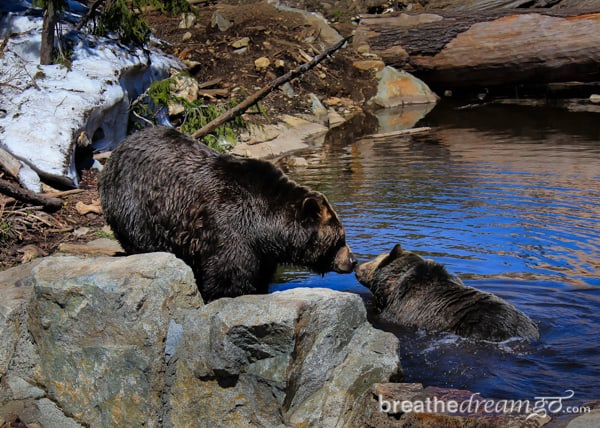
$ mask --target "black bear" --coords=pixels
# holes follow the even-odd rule
[[[241,158],[217,152],[169,127],[153,127],[132,134],[114,150],[107,162],[99,180],[99,190],[104,214],[116,237],[128,253],[163,251],[171,252],[188,264],[194,272],[199,289],[205,301],[247,294],[266,293],[277,265],[285,263],[303,265],[320,274],[328,272],[351,273],[357,261],[346,243],[344,229],[336,213],[324,195],[297,184],[269,161]]]
[[[391,251],[380,255],[371,261],[360,264],[356,270],[356,278],[371,291],[377,305],[381,311],[380,316],[382,320],[401,325],[418,327],[430,331],[450,332],[461,336],[494,341],[501,341],[514,337],[519,337],[529,340],[539,340],[539,332],[537,326],[524,314],[509,303],[493,294],[465,286],[458,277],[450,274],[444,266],[431,260],[426,260],[413,252],[404,251],[398,243]]]

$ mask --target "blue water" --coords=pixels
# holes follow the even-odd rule
[[[537,396],[558,396],[568,389],[575,391],[573,401],[582,402],[600,398],[600,241],[600,115],[541,109],[494,106],[465,110],[439,106],[418,125],[433,127],[429,133],[409,136],[329,142],[307,154],[309,167],[288,171],[295,180],[326,193],[345,225],[348,242],[360,261],[390,250],[395,243],[442,263],[468,285],[494,293],[514,304],[540,325],[541,341],[529,345],[520,341],[497,344],[476,342],[445,334],[430,334],[420,331],[391,329],[398,335],[406,381],[438,386],[468,389],[483,396],[501,399],[532,399]],[[369,292],[351,275],[314,275],[301,269],[287,268],[272,290],[301,286],[330,288],[360,293],[371,310]]]

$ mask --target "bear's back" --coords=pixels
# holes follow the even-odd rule
[[[193,165],[204,162],[208,159],[215,159],[219,154],[204,144],[182,134],[172,128],[166,127],[151,127],[137,132],[131,135],[122,142],[113,152],[111,156],[124,157],[128,157],[137,164],[141,164],[143,160],[137,157],[139,156],[151,162],[172,162],[176,160],[183,161]]]

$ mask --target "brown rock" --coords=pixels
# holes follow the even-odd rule
[[[372,70],[376,71],[380,71],[385,67],[385,63],[383,61],[379,60],[364,60],[362,61],[355,61],[353,64],[354,67],[360,70],[365,71]]]
[[[264,71],[269,67],[271,63],[269,59],[265,57],[261,57],[254,61],[256,70],[259,71]]]

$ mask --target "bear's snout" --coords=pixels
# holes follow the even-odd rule
[[[364,285],[368,287],[370,280],[369,276],[370,272],[369,268],[370,264],[369,262],[362,262],[355,267],[355,275],[359,282]]]
[[[357,260],[348,245],[346,245],[339,249],[334,260],[333,270],[338,273],[352,273],[357,263]]]

